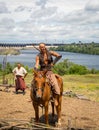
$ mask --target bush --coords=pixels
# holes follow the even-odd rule
[[[69,74],[69,69],[72,64],[72,63],[67,60],[69,59],[65,59],[64,61],[59,63],[54,66],[53,71],[55,73],[59,73],[57,74],[61,75]]]
[[[87,68],[84,66],[75,64],[71,66],[69,70],[69,73],[72,74],[78,74],[82,75],[83,74],[87,74],[88,72]]]
[[[6,73],[7,74],[12,73],[12,68],[13,68],[11,64],[8,62],[5,69]]]
[[[75,64],[71,62],[67,59],[66,59],[62,62],[60,62],[56,64],[53,68],[53,72],[58,74],[62,76],[62,75],[71,74],[78,74],[83,75],[81,74],[86,74],[90,73],[95,74],[99,73],[99,70],[92,69],[90,70],[86,68],[86,67],[81,65]],[[12,65],[9,63],[7,63],[4,69],[2,66],[2,64],[0,64],[0,75],[2,75],[3,73],[3,75],[7,74],[12,73],[13,68],[17,66],[17,63],[16,63],[13,65]],[[27,71],[28,72],[33,73],[33,68],[29,68],[28,66],[21,65],[24,66]]]
[[[58,73],[59,75],[72,74],[80,74],[80,75],[89,73],[89,70],[84,66],[75,64],[71,62],[70,63],[68,59],[64,60],[63,62],[61,62],[54,66],[53,71],[54,73]]]

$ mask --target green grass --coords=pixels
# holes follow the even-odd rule
[[[78,94],[82,94],[88,97],[90,100],[99,102],[99,74],[89,74],[85,75],[66,75],[61,78],[63,78],[64,90],[65,91],[72,91],[74,93]],[[29,73],[25,79],[25,81],[28,87],[29,86],[31,85],[31,82],[33,78],[33,74],[31,73]],[[8,74],[10,75],[6,75],[6,77],[8,80],[8,84],[14,84],[14,78],[12,74]],[[0,84],[2,84],[2,76],[0,76]]]
[[[97,75],[93,74],[95,75],[89,74],[91,75],[86,74],[88,75],[66,75],[63,77],[64,85],[64,91],[70,91],[70,90],[77,94],[82,94],[86,96],[91,100],[94,101],[98,101],[99,103],[99,74]]]

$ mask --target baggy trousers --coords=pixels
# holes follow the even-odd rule
[[[52,87],[54,93],[60,95],[60,88],[58,84],[57,80],[54,73],[51,71],[47,71],[46,76],[47,79],[49,83]]]
[[[26,88],[24,78],[23,80],[22,76],[16,76],[16,78],[15,82],[16,88],[15,87],[16,91],[19,90],[25,90]]]

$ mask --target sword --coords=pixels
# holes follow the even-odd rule
[[[33,43],[32,45],[36,50],[40,51],[39,47],[38,49]]]

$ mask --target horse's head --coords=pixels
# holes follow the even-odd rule
[[[33,84],[34,88],[33,86],[33,91],[37,100],[41,99],[43,95],[45,86],[46,79],[45,72],[41,71],[34,71],[34,86]]]

